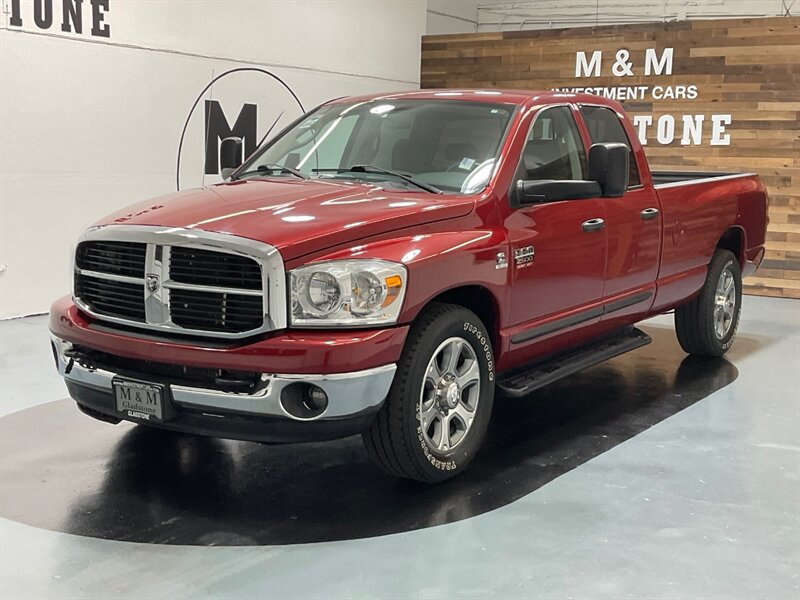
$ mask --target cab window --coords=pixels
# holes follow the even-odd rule
[[[584,180],[586,171],[586,158],[582,141],[574,118],[570,109],[564,106],[545,109],[536,116],[529,133],[523,150],[518,177],[527,180]]]

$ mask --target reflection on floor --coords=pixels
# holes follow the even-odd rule
[[[797,598],[800,567],[800,417],[799,413],[800,303],[748,297],[739,337],[727,360],[688,359],[676,344],[668,316],[643,325],[654,343],[518,400],[498,399],[486,444],[466,475],[435,488],[391,479],[372,468],[356,438],[323,444],[271,446],[172,435],[126,424],[111,426],[80,415],[52,370],[43,317],[1,323],[0,434],[0,598],[100,596],[155,597],[505,597],[638,597]]]
[[[351,539],[414,530],[468,518],[506,505],[734,381],[738,370],[725,359],[688,358],[672,341],[672,331],[650,328],[653,344],[572,376],[523,399],[498,399],[486,443],[469,472],[446,485],[432,486],[402,481],[383,475],[370,465],[358,437],[328,443],[273,446],[181,435],[129,424],[113,426],[85,417],[69,399],[48,403],[3,417],[5,434],[0,442],[0,453],[4,456],[0,502],[4,517],[39,527],[101,538],[154,543],[217,545],[281,544]]]

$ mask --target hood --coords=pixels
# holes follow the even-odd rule
[[[336,181],[256,179],[233,182],[179,192],[163,196],[125,208],[99,221],[94,225],[128,224],[188,228],[235,235],[268,243],[278,248],[286,260],[388,231],[416,226],[469,214],[474,206],[473,198],[387,189],[361,183]]]

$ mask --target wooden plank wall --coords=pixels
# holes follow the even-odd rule
[[[654,169],[687,170],[757,171],[768,186],[771,202],[766,258],[756,275],[746,280],[746,291],[754,294],[800,298],[800,17],[769,18],[695,21],[588,28],[426,36],[422,40],[421,87],[426,88],[497,88],[542,89],[584,87],[647,86],[650,92],[645,98],[622,102],[631,115],[653,115],[646,152]],[[674,48],[673,75],[644,75],[645,51],[653,47],[658,58],[666,47]],[[681,145],[682,115],[705,115],[701,145]],[[589,59],[595,50],[603,50],[601,76],[576,78],[576,52],[584,51]],[[697,99],[653,99],[654,86],[678,86],[697,85]],[[731,123],[724,132],[730,135],[730,145],[711,145],[711,115],[731,114]],[[656,141],[656,123],[663,114],[676,117],[676,139],[665,146]],[[611,70],[620,49],[629,50],[633,76],[614,76]]]

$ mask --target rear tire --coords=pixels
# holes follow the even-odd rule
[[[709,264],[706,280],[698,296],[691,302],[675,309],[675,327],[678,340],[682,348],[689,354],[705,356],[723,356],[733,344],[739,322],[741,308],[742,282],[739,264],[734,254],[727,250],[718,249]]]
[[[485,326],[475,314],[461,306],[436,303],[427,308],[413,324],[399,362],[394,380],[386,400],[370,428],[362,435],[367,451],[377,465],[394,476],[426,482],[436,482],[448,479],[464,471],[477,452],[485,435],[492,409],[494,394],[494,363],[492,347]]]

